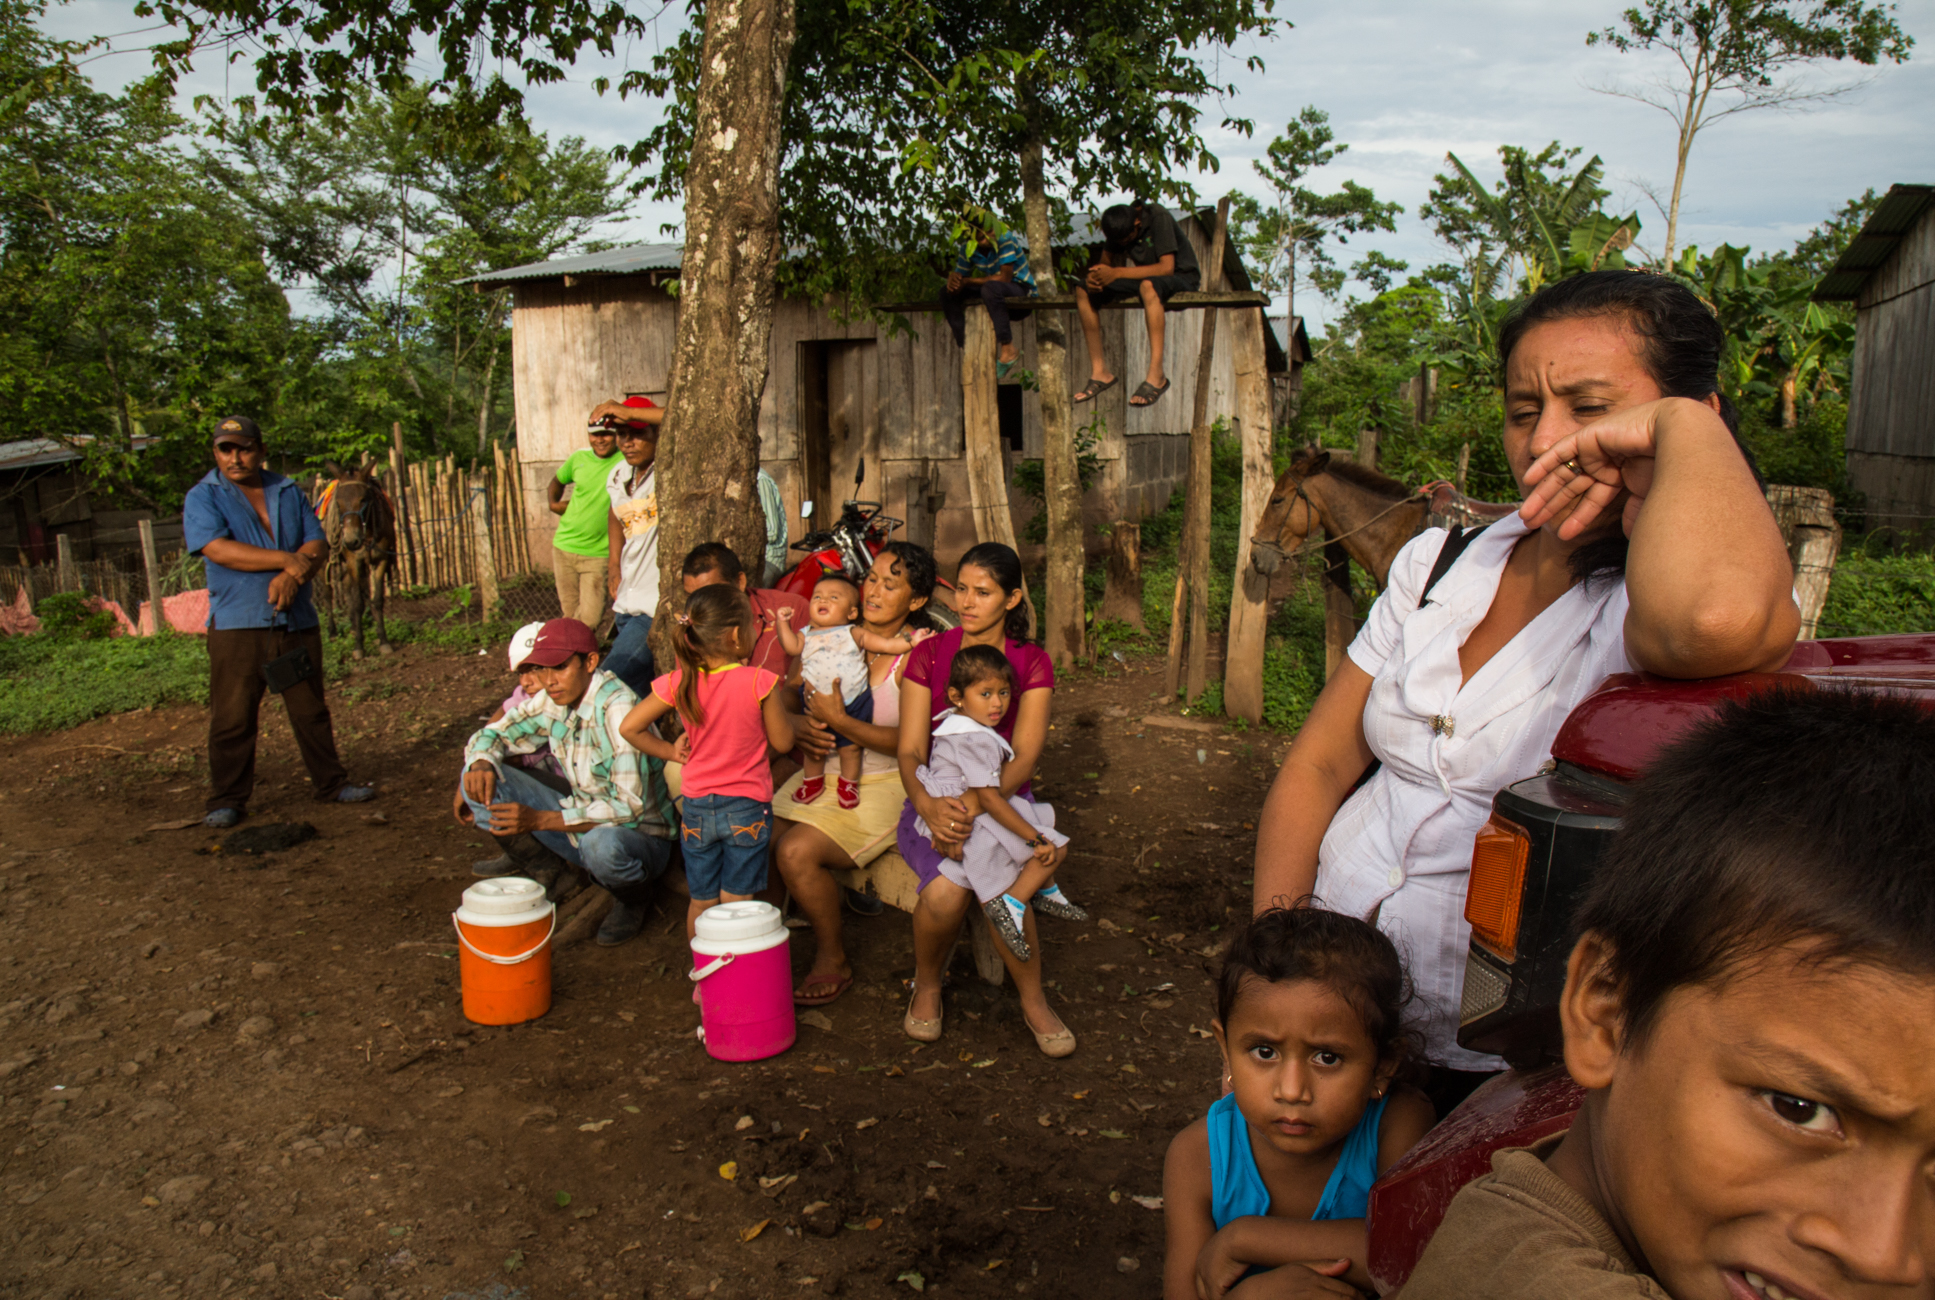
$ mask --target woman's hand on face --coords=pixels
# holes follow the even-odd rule
[[[1675,404],[1690,403],[1690,399],[1667,398],[1619,410],[1586,425],[1547,448],[1527,469],[1524,480],[1530,491],[1519,513],[1529,527],[1538,528],[1559,519],[1558,536],[1570,541],[1588,530],[1623,498],[1622,526],[1629,535],[1653,482],[1659,421]]]

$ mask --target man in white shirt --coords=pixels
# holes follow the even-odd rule
[[[641,697],[648,693],[655,671],[649,642],[653,617],[659,601],[658,530],[659,517],[654,466],[662,411],[640,396],[626,399],[627,416],[618,423],[618,445],[622,460],[606,479],[609,499],[609,577],[615,616],[612,648],[603,665]]]

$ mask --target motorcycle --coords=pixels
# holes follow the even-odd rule
[[[863,581],[874,560],[893,532],[903,526],[903,521],[884,515],[880,502],[851,499],[843,502],[841,513],[830,530],[811,531],[788,549],[806,553],[799,563],[779,580],[776,589],[810,600],[815,585],[828,572],[843,572],[857,584]],[[864,479],[864,456],[857,466],[854,484],[856,496]],[[804,502],[801,516],[811,520],[814,503]],[[953,585],[942,579],[939,584],[951,590]]]

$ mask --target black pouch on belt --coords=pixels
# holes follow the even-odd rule
[[[264,664],[262,670],[269,691],[278,695],[313,676],[317,670],[307,647],[299,647]]]

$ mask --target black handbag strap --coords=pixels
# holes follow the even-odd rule
[[[1454,524],[1450,529],[1418,598],[1417,607],[1420,608],[1435,586],[1447,573],[1459,557],[1488,525],[1468,529]]]

